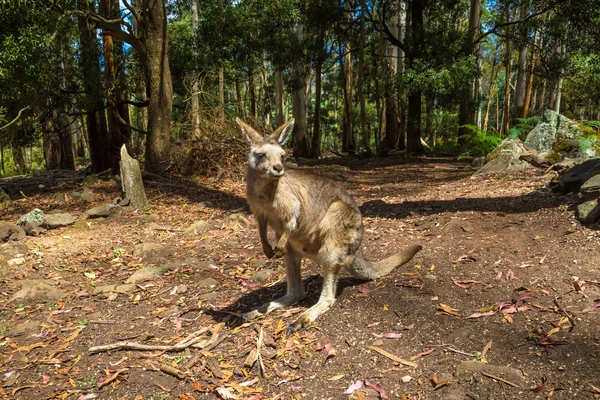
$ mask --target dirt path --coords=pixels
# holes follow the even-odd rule
[[[316,302],[320,287],[319,266],[306,262],[303,275],[309,296],[303,302],[252,323],[240,325],[236,315],[281,294],[285,289],[282,261],[267,261],[261,253],[256,226],[245,208],[243,180],[229,180],[216,185],[192,184],[188,188],[148,187],[153,214],[126,214],[102,220],[86,220],[26,241],[29,250],[20,266],[2,263],[0,292],[1,394],[4,398],[37,399],[205,399],[222,398],[251,399],[396,399],[592,399],[600,396],[600,280],[599,231],[581,227],[569,207],[577,201],[573,196],[555,196],[545,187],[552,176],[535,171],[510,175],[472,177],[463,164],[444,159],[398,160],[327,161],[307,168],[341,182],[356,198],[364,214],[366,258],[380,258],[415,242],[424,248],[408,265],[377,281],[368,283],[342,278],[336,305],[311,328],[286,338],[285,329],[300,311]],[[73,191],[67,184],[11,203],[2,220],[13,222],[36,206],[47,212],[56,207],[76,215],[91,206],[105,204],[119,195],[116,184],[110,182],[95,183],[96,204],[73,201],[58,205],[51,201],[56,193]],[[174,352],[126,350],[89,353],[88,348],[123,341],[160,346],[180,345],[200,330],[196,345]],[[198,220],[207,222],[198,234],[184,234],[185,229]],[[362,387],[351,396],[343,393],[359,380]],[[21,300],[22,287],[35,290]],[[257,342],[262,342],[260,357],[256,355]],[[4,255],[4,261],[20,257]]]

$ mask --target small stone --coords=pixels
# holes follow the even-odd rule
[[[209,231],[209,230],[213,229],[212,225],[205,221],[201,220],[194,223],[187,228],[184,232],[185,235],[196,234],[203,232]]]
[[[53,201],[56,203],[60,203],[61,204],[66,202],[67,198],[67,197],[65,193],[58,193],[53,197]]]
[[[35,224],[44,225],[46,222],[43,211],[39,208],[35,208],[30,212],[20,217],[16,224],[20,226],[21,226],[28,222]]]
[[[90,218],[107,217],[109,216],[111,209],[115,207],[113,204],[106,204],[104,205],[98,206],[93,208],[86,211],[86,213]]]
[[[199,209],[214,208],[214,204],[212,202],[208,201],[202,201],[198,203],[198,207]]]
[[[142,257],[142,258],[146,257],[152,253],[157,253],[165,249],[164,245],[157,243],[143,243],[135,246],[133,255],[136,257]]]
[[[97,175],[89,175],[85,177],[82,183],[83,186],[88,186],[93,185],[99,182],[100,180]]]
[[[57,228],[64,227],[71,225],[75,222],[75,218],[71,215],[66,213],[56,213],[54,214],[50,214],[45,216],[47,225],[49,229],[53,229]]]
[[[207,278],[197,282],[197,286],[201,288],[207,288],[212,289],[216,287],[219,283],[218,281],[212,278]]]
[[[250,225],[250,222],[243,213],[232,213],[234,214],[230,214],[227,218],[231,220],[236,222],[240,222],[246,225],[246,226]]]
[[[183,294],[187,292],[188,290],[188,286],[184,284],[177,286],[177,294]]]
[[[12,266],[25,264],[25,258],[21,257],[16,257],[18,258],[14,258],[7,261],[8,264]]]
[[[27,254],[29,249],[28,248],[24,243],[16,242],[12,242],[10,243],[6,243],[1,245],[0,248],[0,252],[5,255],[15,257],[21,254]]]
[[[251,266],[256,269],[261,267],[265,265],[266,265],[267,261],[266,259],[257,259],[253,261],[252,260]]]
[[[25,301],[55,301],[64,298],[65,294],[59,289],[53,286],[46,281],[34,280],[25,280],[20,282],[23,288],[14,294],[9,301],[12,302],[16,300]]]
[[[0,188],[0,203],[3,203],[7,201],[10,201],[10,197],[9,196],[4,190]]]
[[[156,279],[160,276],[162,272],[159,268],[155,267],[145,267],[133,273],[125,282],[128,283],[138,283],[150,280]]]
[[[80,199],[86,202],[90,202],[94,201],[95,197],[95,195],[91,189],[89,187],[85,186],[83,189],[83,192]]]
[[[17,225],[8,222],[0,221],[0,242],[17,241],[25,239],[26,234],[23,228]]]
[[[78,200],[81,198],[82,194],[83,193],[75,191],[70,194],[70,195],[73,199]]]
[[[40,321],[30,320],[28,320],[17,325],[10,329],[9,334],[11,337],[23,335],[32,332],[36,331],[40,326]]]
[[[590,224],[596,222],[600,217],[600,203],[596,200],[591,200],[577,205],[577,217],[582,224]]]
[[[261,283],[261,284],[265,283],[270,280],[271,276],[275,274],[276,271],[272,269],[266,268],[256,272],[252,275],[250,276],[249,281],[253,283]]]
[[[409,383],[412,379],[413,378],[409,375],[406,375],[401,378],[401,382],[404,383]]]

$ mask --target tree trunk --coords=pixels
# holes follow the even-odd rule
[[[394,146],[403,151],[405,149],[407,124],[406,112],[407,106],[406,101],[406,97],[404,93],[398,93],[398,98],[399,132],[398,141]],[[407,22],[407,4],[404,0],[399,2],[398,25],[398,39],[404,44],[407,31],[410,28]],[[406,55],[403,49],[398,48],[397,69],[398,74],[403,74],[405,69],[405,61]]]
[[[304,57],[302,54],[294,65],[294,87],[292,97],[292,111],[295,122],[293,133],[293,155],[296,157],[304,157],[306,158],[310,156],[310,149],[307,134],[306,95],[306,66]],[[298,43],[302,43],[303,39],[303,27],[300,22],[296,28],[296,35]]]
[[[200,128],[200,111],[199,94],[198,71],[193,71],[191,94],[191,108],[190,112],[191,126],[191,136],[197,139],[201,137]],[[198,45],[197,40],[197,32],[199,15],[198,10],[198,0],[191,0],[191,26],[193,38],[193,48],[192,53],[195,59],[196,58]]]
[[[421,90],[417,90],[409,95],[408,102],[407,139],[407,144],[406,149],[409,154],[420,154],[424,151],[421,141],[421,118],[422,94]],[[423,15],[425,0],[413,0],[411,4],[412,5],[411,14],[411,34],[414,44],[409,59],[409,67],[413,67],[416,60],[420,59],[420,47],[423,42]]]
[[[510,100],[511,92],[511,76],[512,52],[510,44],[510,38],[509,31],[508,26],[505,30],[506,37],[505,38],[505,78],[506,76],[503,111],[502,128],[501,132],[506,135],[508,134],[510,126],[510,120],[511,98]],[[508,24],[510,21],[509,6],[507,4],[506,9],[506,18]]]
[[[472,134],[471,130],[464,125],[475,125],[475,116],[477,109],[477,100],[478,94],[476,90],[477,82],[480,73],[479,69],[470,85],[461,89],[458,121],[459,127],[459,138],[458,140],[461,145],[465,143],[465,136]],[[479,54],[479,45],[475,43],[476,39],[479,36],[480,26],[481,0],[470,0],[469,25],[468,24],[469,36],[471,50],[474,55],[478,66]]]
[[[144,10],[147,17],[149,27],[146,32],[145,44],[147,56],[146,70],[150,101],[149,110],[149,130],[146,143],[146,170],[160,173],[168,167],[170,150],[170,130],[171,126],[173,93],[171,76],[168,57],[167,20],[164,2],[154,0],[147,0]]]
[[[563,80],[564,70],[561,70],[560,73],[556,87],[556,96],[554,106],[553,108],[556,113],[560,113],[561,105],[562,90]],[[563,44],[559,46],[558,50],[560,54],[564,56],[565,52],[566,52],[564,43]]]
[[[80,36],[80,65],[82,76],[82,83],[85,94],[84,106],[86,113],[86,124],[92,172],[97,173],[104,171],[110,166],[103,164],[103,154],[108,153],[108,133],[101,82],[102,82],[102,75],[99,62],[100,58],[100,53],[99,44],[95,32],[88,27],[87,19],[83,16],[78,16],[78,25]],[[79,7],[82,11],[92,4],[84,0],[79,0]],[[46,164],[54,165],[54,160],[50,156],[50,160],[46,159]]]
[[[490,77],[490,82],[488,94],[486,104],[486,110],[482,127],[482,131],[487,131],[487,127],[488,125],[490,108],[492,101],[493,95],[495,91],[496,83],[499,67],[495,68],[497,65],[495,58],[492,67]]]
[[[141,211],[146,211],[148,208],[148,203],[143,183],[139,162],[131,157],[127,152],[125,144],[123,145],[120,151],[120,174],[122,181],[122,188],[132,207]]]
[[[356,146],[353,128],[353,70],[351,50],[351,29],[347,29],[344,45],[340,55],[343,64],[342,66],[344,90],[343,124],[342,129],[342,151],[354,154],[356,150]],[[348,24],[352,22],[350,4],[349,0],[345,0],[345,11]]]
[[[529,73],[525,95],[525,98],[523,107],[522,118],[527,118],[529,113],[530,109],[534,79],[534,73],[535,69],[536,59],[538,36],[538,30],[536,27],[534,34],[532,49],[532,51],[529,68]]]
[[[274,73],[275,87],[275,109],[276,107],[275,125],[278,127],[284,124],[285,120],[284,116],[283,97],[283,89],[284,85],[283,78],[283,74],[281,68],[276,68]]]
[[[518,50],[517,75],[515,93],[514,118],[521,118],[523,115],[525,107],[525,102],[527,86],[527,47],[524,41]],[[527,17],[527,11],[525,7],[521,7],[520,18],[523,19]]]
[[[319,59],[316,64],[315,71],[315,81],[316,85],[315,90],[315,103],[314,118],[313,133],[311,147],[311,157],[315,159],[319,158],[321,151],[320,147],[321,143],[321,138],[322,134],[321,129],[321,103],[322,81],[322,67],[323,61]]]
[[[252,71],[250,71],[248,75],[248,82],[249,104],[249,113],[252,118],[257,119],[256,93],[254,79],[254,75]]]
[[[237,109],[238,115],[242,118],[244,118],[245,113],[244,112],[242,96],[241,91],[241,85],[239,79],[236,79],[235,82],[236,93],[237,105]]]
[[[367,156],[372,156],[372,151],[370,145],[370,134],[367,127],[366,114],[366,105],[364,93],[364,50],[366,35],[365,0],[361,0],[361,10],[360,27],[359,48],[358,74],[357,85],[357,91],[360,107],[360,114],[361,132],[362,144],[366,152]]]
[[[103,163],[107,168],[111,168],[114,174],[118,173],[119,169],[120,147],[129,141],[130,134],[129,127],[129,117],[128,106],[126,102],[127,96],[124,92],[126,87],[122,43],[120,40],[116,40],[106,30],[103,34],[104,64],[104,73],[106,84],[108,108],[107,108],[109,141],[108,142],[108,151],[103,154]],[[119,0],[102,0],[100,3],[100,12],[107,19],[113,19],[120,15]]]

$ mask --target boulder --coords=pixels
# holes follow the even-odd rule
[[[45,225],[46,221],[44,214],[42,210],[38,208],[35,208],[30,212],[24,215],[18,220],[16,224],[20,226],[21,226],[28,222],[33,223],[31,224]]]
[[[600,157],[594,157],[576,165],[569,169],[562,175],[558,178],[558,189],[563,193],[578,192],[582,185],[592,177],[600,174]]]
[[[6,243],[1,245],[0,248],[0,252],[5,255],[9,256],[14,257],[21,254],[27,254],[29,249],[28,248],[24,243],[17,242],[14,242],[10,243]]]
[[[485,372],[489,374],[503,378],[522,387],[525,385],[525,378],[523,372],[520,370],[515,368],[504,366],[498,366],[486,364],[479,361],[470,360],[461,362],[455,369],[454,376],[459,379],[471,380],[473,374],[478,373]]]
[[[59,204],[65,203],[67,199],[67,195],[64,193],[59,193],[54,196],[53,201],[56,203],[61,203]]]
[[[126,284],[138,283],[159,278],[162,272],[160,268],[156,267],[144,267],[137,271],[132,274],[125,282]]]
[[[591,143],[592,139],[585,137],[585,133],[576,122],[565,117],[552,110],[546,110],[541,121],[537,125],[528,135],[524,144],[526,149],[530,150],[534,150],[540,153],[553,151],[553,152],[566,155],[569,157],[591,157],[596,155],[595,147],[597,147],[595,143]]]
[[[579,195],[582,200],[587,201],[600,198],[600,173],[592,176],[584,182],[581,186],[579,190]]]
[[[20,282],[23,287],[11,297],[10,302],[18,300],[21,301],[35,301],[39,302],[44,301],[56,301],[65,297],[65,294],[59,289],[54,286],[55,282],[54,281],[38,280],[24,280]]]
[[[8,222],[0,221],[0,242],[17,241],[25,239],[26,234],[23,228],[17,225]]]
[[[596,222],[600,217],[600,205],[597,199],[583,202],[577,206],[577,217],[582,224],[590,224]]]
[[[520,140],[507,138],[489,155],[488,155],[486,164],[477,171],[477,174],[494,173],[500,172],[525,170],[531,167],[528,162],[520,160],[520,156],[526,151],[525,148]]]
[[[184,232],[185,235],[196,234],[208,231],[214,228],[212,226],[210,223],[202,220],[199,220],[188,227]]]
[[[85,186],[82,193],[81,197],[81,201],[82,200],[86,202],[90,202],[94,201],[95,195],[91,189],[87,186]]]

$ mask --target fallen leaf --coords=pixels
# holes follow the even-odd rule
[[[474,280],[456,280],[455,278],[451,277],[452,282],[457,286],[461,288],[468,289],[475,285],[475,284],[479,284],[482,283]]]
[[[329,344],[326,344],[324,347],[327,353],[326,359],[328,359],[335,356],[337,353],[335,349]]]
[[[233,388],[218,387],[216,390],[219,395],[222,399],[230,400],[231,399],[238,399],[238,397],[233,393],[232,392]]]
[[[544,390],[546,386],[547,382],[547,379],[544,375],[541,380],[542,382],[542,384],[536,387],[532,388],[530,388],[531,391],[535,393],[538,393]]]
[[[446,314],[460,317],[461,316],[458,311],[457,309],[451,307],[451,306],[441,303],[438,305],[438,309],[442,311],[437,313],[438,314]]]
[[[403,335],[400,333],[391,332],[382,334],[372,333],[375,337],[380,338],[396,339],[401,337]]]
[[[378,384],[373,384],[370,379],[371,378],[365,378],[365,385],[377,391],[380,395],[382,399],[389,399],[389,398],[383,388]]]
[[[410,360],[413,361],[422,357],[430,354],[434,352],[435,350],[435,348],[431,348],[429,349],[424,351],[414,356],[410,357]]]
[[[476,312],[464,318],[468,319],[472,319],[484,317],[489,316],[496,314],[496,312],[494,311],[489,311],[484,313],[480,313]]]
[[[336,375],[332,377],[326,379],[326,380],[331,381],[336,381],[344,377],[346,375],[344,374],[340,374]]]
[[[357,380],[354,384],[350,385],[346,391],[345,390],[344,394],[352,394],[357,390],[363,387],[363,382],[359,380]]]

